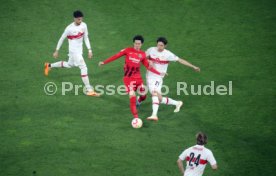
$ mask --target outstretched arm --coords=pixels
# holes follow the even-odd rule
[[[200,68],[196,66],[195,66],[187,61],[183,59],[179,58],[178,61],[180,63],[184,65],[194,69],[195,71],[200,72]]]
[[[146,67],[146,69],[156,74],[163,76],[165,76],[165,73],[161,73],[152,67],[149,62],[147,58],[145,58],[142,60],[142,64]]]
[[[118,59],[126,54],[125,50],[127,49],[124,49],[122,50],[118,53],[103,61],[99,62],[98,66],[99,65],[100,66],[108,63]]]

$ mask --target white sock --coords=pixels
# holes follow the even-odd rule
[[[152,110],[152,116],[157,116],[157,114],[159,106],[159,101],[157,96],[152,96],[152,108],[153,112]]]
[[[89,77],[86,75],[87,76],[83,75],[82,76],[82,80],[85,86],[87,91],[92,91],[93,90],[91,84],[90,86]]]
[[[69,62],[63,61],[58,61],[60,62],[56,62],[51,64],[51,68],[56,68],[54,67],[59,68],[65,67],[66,68],[70,68],[69,64],[67,63]]]
[[[83,65],[78,68],[80,68],[82,80],[85,86],[87,91],[93,91],[92,86],[91,87],[88,75],[88,70],[86,65]]]
[[[172,99],[167,97],[163,97],[161,103],[164,104],[171,105],[175,105],[175,107],[178,103],[178,102]]]

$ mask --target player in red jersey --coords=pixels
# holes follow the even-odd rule
[[[138,118],[138,113],[136,107],[136,95],[135,93],[138,89],[141,94],[139,98],[139,102],[144,101],[146,98],[146,92],[144,87],[143,80],[140,73],[140,63],[141,63],[150,71],[156,74],[165,76],[164,75],[164,73],[161,73],[156,70],[152,67],[150,65],[146,57],[146,53],[140,49],[144,41],[143,37],[140,35],[136,35],[133,39],[134,47],[125,48],[118,53],[102,62],[99,62],[99,66],[101,66],[120,58],[120,57],[125,56],[124,75],[124,76],[123,80],[130,99],[130,108],[134,118]]]

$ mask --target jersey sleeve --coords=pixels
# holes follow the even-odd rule
[[[114,55],[104,61],[103,60],[104,64],[106,64],[113,61],[118,59],[123,56],[126,55],[127,51],[127,48],[122,50],[121,51]]]
[[[87,25],[85,25],[84,36],[84,41],[86,45],[87,49],[92,51],[89,39],[88,34],[88,30]]]
[[[207,161],[211,164],[209,165],[215,165],[217,163],[212,152],[210,150],[207,157]]]
[[[59,50],[61,47],[65,38],[66,38],[69,32],[68,27],[67,27],[60,38],[56,47],[56,50]]]
[[[180,158],[183,162],[186,158],[188,153],[188,149],[184,150],[179,156],[179,160]]]
[[[174,54],[173,53],[169,51],[168,54],[168,58],[167,56],[168,61],[178,61],[179,59],[179,57]]]
[[[150,55],[150,51],[151,53],[152,48],[148,48],[146,51],[146,57],[149,57]]]
[[[146,69],[158,75],[161,75],[161,73],[152,67],[150,65],[147,58],[144,57],[143,61],[142,59],[142,63],[146,68]]]

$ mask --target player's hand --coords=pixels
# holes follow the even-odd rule
[[[160,76],[165,77],[163,76],[168,76],[168,73],[164,72],[162,72],[161,71]]]
[[[90,51],[92,50],[88,51],[88,58],[91,59],[92,59],[93,55],[92,51]]]
[[[59,58],[58,57],[59,54],[57,50],[53,53],[53,57],[55,58]]]
[[[192,68],[197,72],[200,72],[200,68],[195,66],[195,67]]]
[[[149,60],[148,60],[150,68],[151,67],[153,67],[153,62]]]
[[[103,63],[102,61],[98,63],[98,66],[100,66],[104,65],[104,61]]]

